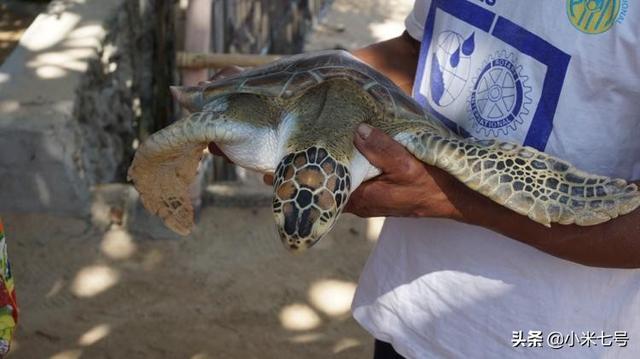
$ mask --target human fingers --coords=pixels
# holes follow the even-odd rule
[[[263,182],[267,185],[273,185],[274,181],[274,174],[272,173],[268,173],[263,176]]]
[[[356,147],[367,159],[371,164],[379,169],[386,174],[396,174],[408,178],[420,170],[423,165],[410,153],[400,144],[383,132],[366,124],[360,124],[357,129],[354,143]]]
[[[245,70],[245,69],[239,66],[232,65],[234,66],[230,66],[224,67],[215,72],[208,80],[199,83],[200,86],[215,82],[234,75],[241,72]]]
[[[210,142],[208,146],[209,152],[214,155],[226,157],[225,155],[215,143],[211,142]]]

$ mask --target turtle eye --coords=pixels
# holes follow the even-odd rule
[[[350,189],[350,177],[346,166],[338,162],[323,148],[313,147],[305,150],[287,155],[280,163],[277,168],[274,180],[274,191],[273,210],[280,235],[284,245],[292,250],[305,249],[314,244],[332,228],[337,217],[345,205]]]

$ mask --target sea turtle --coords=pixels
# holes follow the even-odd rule
[[[151,136],[137,149],[129,174],[147,209],[161,217],[167,226],[180,234],[187,235],[193,226],[193,210],[187,192],[203,152],[209,142],[215,142],[232,161],[243,167],[264,173],[275,172],[273,208],[278,231],[285,246],[294,250],[309,248],[331,229],[352,192],[364,181],[380,173],[353,146],[354,128],[364,122],[389,134],[419,160],[447,171],[472,189],[513,210],[547,226],[554,222],[564,224],[595,225],[632,211],[640,205],[640,195],[636,186],[623,180],[594,175],[579,170],[566,162],[531,148],[496,140],[480,140],[458,136],[437,120],[432,118],[413,100],[383,75],[345,51],[323,51],[292,56],[223,80],[198,86],[173,89],[175,97],[192,114]]]

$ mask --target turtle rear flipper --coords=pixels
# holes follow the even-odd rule
[[[442,168],[473,189],[500,204],[547,226],[554,222],[562,224],[575,224],[583,226],[595,225],[628,213],[640,206],[640,194],[635,184],[630,184],[623,180],[595,175],[579,170],[566,162],[531,148],[493,140],[464,139],[453,136],[449,137],[423,128],[400,133],[395,138],[415,156],[423,162]]]

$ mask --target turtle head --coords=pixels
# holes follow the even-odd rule
[[[274,189],[273,210],[281,240],[286,247],[292,250],[302,250],[311,247],[325,235],[333,226],[347,201],[351,185],[351,179],[347,167],[332,157],[326,149],[319,147],[312,147],[305,150],[289,154],[283,158],[277,167],[274,180]]]

